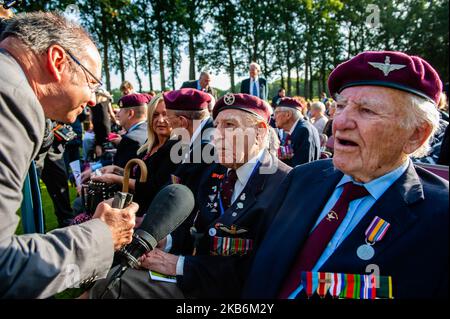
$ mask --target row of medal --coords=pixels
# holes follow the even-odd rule
[[[391,276],[378,276],[373,274],[367,275],[318,272],[302,272],[301,276],[302,284],[305,290],[306,295],[310,298],[315,294],[323,298],[328,294],[334,298],[351,299],[393,299],[392,288],[392,280]]]

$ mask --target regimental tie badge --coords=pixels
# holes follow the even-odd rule
[[[333,211],[330,211],[327,215],[326,219],[331,222],[332,221],[336,220],[337,221],[339,219],[337,213]]]
[[[384,63],[372,62],[368,62],[370,65],[380,70],[384,73],[385,76],[388,76],[390,72],[397,70],[399,70],[405,67],[406,67],[406,65],[396,64],[390,64],[390,57],[388,56],[386,56],[385,61]]]

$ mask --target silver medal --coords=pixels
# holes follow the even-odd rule
[[[210,233],[208,234],[212,237],[216,235],[216,233],[217,233],[215,228],[210,228],[208,233]]]
[[[364,260],[368,260],[372,259],[375,253],[375,251],[373,247],[371,245],[367,244],[362,244],[364,245],[359,246],[357,250],[357,255],[360,259]]]

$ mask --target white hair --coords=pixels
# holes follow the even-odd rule
[[[259,64],[255,62],[251,62],[253,63],[250,63],[250,67],[254,66],[258,71],[259,72],[261,72],[261,68]]]
[[[436,105],[429,101],[416,95],[408,94],[409,102],[407,106],[407,112],[405,112],[405,120],[401,122],[402,126],[408,129],[416,129],[424,125],[431,127],[431,131],[429,135],[423,144],[414,152],[409,156],[418,158],[425,156],[429,153],[430,149],[430,141],[431,139],[439,128],[440,123],[439,122],[440,117]]]
[[[291,112],[293,117],[294,121],[296,121],[301,118],[303,117],[301,111],[295,108],[279,106],[276,108],[279,109],[281,111],[287,111]]]
[[[324,104],[322,102],[318,101],[317,102],[313,102],[311,105],[311,109],[314,109],[319,110],[322,115],[325,112],[326,108]]]

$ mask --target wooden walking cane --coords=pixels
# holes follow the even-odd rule
[[[130,159],[127,163],[124,169],[124,175],[123,182],[122,191],[115,194],[114,199],[112,205],[113,208],[119,208],[121,209],[126,207],[132,202],[133,196],[132,194],[128,193],[129,188],[129,184],[130,172],[134,165],[139,165],[141,172],[139,181],[144,183],[147,179],[147,168],[143,160],[137,159]]]

